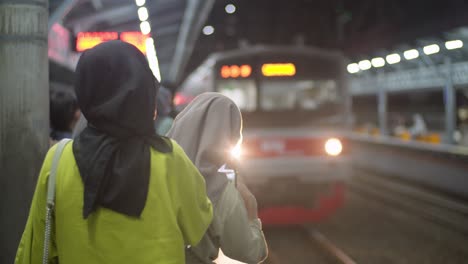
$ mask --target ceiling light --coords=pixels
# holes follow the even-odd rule
[[[356,63],[351,63],[353,64],[349,64],[347,67],[347,71],[352,74],[356,73],[360,71],[359,65]]]
[[[432,45],[425,46],[423,49],[424,53],[427,55],[435,54],[439,52],[440,51],[440,47],[436,44],[432,44]]]
[[[358,64],[360,69],[363,70],[367,70],[371,68],[372,66],[370,61],[368,60],[363,60],[358,63],[360,64]]]
[[[382,67],[385,65],[385,60],[383,58],[379,57],[375,58],[373,58],[371,62],[373,67],[377,68]]]
[[[406,60],[410,60],[415,59],[419,57],[419,51],[416,49],[410,49],[412,50],[408,50],[403,53],[404,56]]]
[[[141,21],[145,21],[147,20],[149,16],[148,11],[146,7],[140,7],[138,10],[138,16],[140,20]]]
[[[391,54],[387,56],[386,55],[386,59],[387,63],[391,64],[395,64],[400,62],[401,60],[401,58],[399,54],[393,53],[395,54]]]
[[[151,27],[148,21],[144,21],[140,23],[140,27],[142,34],[146,35],[150,33],[151,31]]]
[[[451,50],[461,48],[463,47],[463,42],[460,40],[451,40],[453,41],[448,41],[445,43],[445,47],[449,50]]]
[[[233,14],[236,10],[236,9],[235,5],[231,4],[229,4],[225,6],[225,9],[226,13],[231,14]]]
[[[210,35],[214,33],[214,27],[210,25],[208,25],[204,27],[203,30],[203,34],[206,35]]]
[[[145,2],[147,1],[143,0],[135,0],[137,6],[141,6],[145,5]]]

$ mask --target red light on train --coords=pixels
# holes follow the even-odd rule
[[[231,68],[231,76],[232,78],[236,78],[240,76],[240,67],[236,65],[232,65]]]
[[[118,39],[118,33],[116,32],[81,32],[77,34],[76,49],[78,52],[82,52],[88,49],[92,48],[97,45],[104,42]]]
[[[252,70],[251,66],[247,65],[242,65],[240,68],[240,73],[241,77],[244,77],[245,78],[250,76],[252,71]]]
[[[220,74],[221,72],[221,77],[224,78],[229,78],[231,76],[231,72],[230,67],[225,65],[226,66],[222,66],[221,70]]]
[[[227,66],[229,65],[225,65],[221,67],[220,74],[222,78],[236,78],[241,77],[246,78],[250,76],[252,72],[252,69],[250,65],[240,65],[242,66],[235,65]]]

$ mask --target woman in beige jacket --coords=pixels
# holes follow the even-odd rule
[[[218,172],[219,168],[230,161],[230,150],[241,142],[242,119],[240,111],[233,101],[219,93],[204,93],[193,100],[176,118],[171,129],[166,135],[177,141],[205,178],[208,196],[212,201],[214,208],[214,217],[209,229],[198,246],[186,249],[186,264],[203,263],[212,263],[218,256],[219,248],[227,257],[248,263],[260,263],[267,257],[267,247],[261,227],[261,223],[257,215],[257,204],[255,198],[250,192],[245,185],[240,182],[236,183],[229,181],[225,174]]]

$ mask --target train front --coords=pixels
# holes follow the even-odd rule
[[[323,52],[304,50],[291,50],[260,52],[254,55],[232,57],[218,60],[215,67],[215,90],[229,97],[236,102],[243,114],[244,125],[242,146],[240,152],[242,177],[255,191],[262,205],[261,215],[265,223],[280,224],[293,224],[297,222],[319,221],[330,215],[344,203],[344,182],[348,176],[348,145],[343,136],[345,131],[346,95],[346,85],[342,77],[341,58],[338,54],[327,54]]]

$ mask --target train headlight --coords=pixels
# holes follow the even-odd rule
[[[237,144],[234,148],[232,148],[230,153],[232,157],[236,159],[237,160],[239,160],[240,159],[242,155],[242,151],[241,144]]]
[[[342,153],[343,148],[342,144],[340,140],[336,138],[331,138],[327,140],[325,144],[325,150],[328,155],[333,156],[337,156]]]

